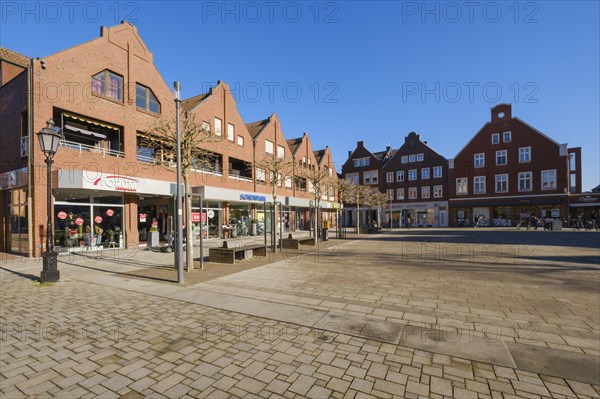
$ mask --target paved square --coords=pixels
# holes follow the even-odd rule
[[[173,255],[149,253],[121,254],[118,262],[77,257],[60,258],[61,283],[42,287],[32,281],[42,267],[40,261],[4,261],[0,273],[1,292],[0,391],[3,397],[253,397],[499,397],[600,397],[600,235],[595,232],[550,232],[536,231],[449,229],[387,232],[353,241],[332,241],[313,253],[288,253],[285,260],[185,287],[127,275],[143,266],[170,262]]]

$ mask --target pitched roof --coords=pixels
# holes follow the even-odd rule
[[[248,131],[254,140],[269,122],[271,118],[266,118],[266,119],[253,122],[245,124]]]
[[[295,154],[300,145],[301,145],[303,137],[298,138],[290,139],[286,140],[292,154]]]
[[[0,47],[0,59],[5,60],[9,62],[26,68],[29,64],[31,59],[26,56],[4,47]]]
[[[389,150],[388,152],[388,150],[376,152],[372,153],[378,160],[382,162],[387,159],[388,160],[392,158],[396,153],[399,150],[393,149]]]
[[[313,152],[318,164],[320,165],[323,157],[324,157],[326,150],[327,149],[320,149],[322,150],[317,150],[313,151]]]
[[[212,87],[209,92],[198,95],[182,101],[182,109],[185,111],[189,111],[193,109],[198,105],[203,102],[206,98],[212,94]]]

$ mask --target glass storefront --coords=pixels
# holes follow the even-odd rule
[[[83,193],[60,193],[55,194],[54,215],[54,241],[55,249],[59,252],[71,252],[77,250],[83,250],[113,248],[124,248],[123,209],[123,196],[113,196],[91,195]],[[87,203],[82,202],[87,199]]]
[[[232,237],[250,236],[251,232],[251,207],[247,204],[242,205],[230,205],[229,223],[230,233]]]
[[[16,253],[24,255],[28,253],[28,241],[29,237],[28,220],[27,193],[27,189],[18,189],[7,192],[8,203],[7,216],[8,214],[7,227],[7,248],[8,252]]]
[[[473,208],[473,223],[476,224],[475,218],[476,219],[478,220],[478,226],[489,226],[490,224],[490,215],[489,208],[487,207],[477,207]]]
[[[508,227],[513,224],[511,208],[510,206],[499,206],[493,208],[493,226]]]

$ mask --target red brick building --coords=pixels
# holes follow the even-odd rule
[[[447,187],[448,175],[448,160],[429,147],[426,141],[422,141],[419,134],[412,132],[405,139],[404,143],[383,166],[382,175],[381,191],[386,193],[392,210],[392,226],[406,226],[409,219],[412,226],[417,227],[448,227],[448,191]],[[389,205],[387,212],[389,216]]]
[[[449,174],[450,218],[453,225],[473,225],[475,218],[480,219],[483,225],[500,226],[514,226],[516,221],[534,216],[541,218],[550,218],[564,220],[568,217],[569,194],[581,193],[581,148],[568,148],[566,144],[560,144],[518,118],[512,116],[511,104],[500,104],[491,109],[491,118],[449,163]]]
[[[112,28],[102,27],[99,38],[39,59],[31,59],[6,49],[0,49],[1,84],[0,101],[2,161],[0,165],[0,251],[38,256],[44,251],[46,234],[46,168],[36,135],[50,118],[65,136],[55,157],[52,174],[54,244],[59,251],[87,250],[109,246],[128,247],[144,244],[153,221],[163,234],[173,228],[175,181],[174,159],[167,152],[148,145],[148,137],[159,119],[173,120],[175,116],[174,96],[153,63],[153,57],[133,25],[125,22]],[[258,134],[253,124],[244,124],[227,84],[220,82],[208,92],[182,101],[182,110],[191,113],[216,139],[204,146],[213,154],[211,165],[197,165],[190,173],[191,190],[204,196],[203,210],[198,203],[193,205],[195,237],[221,238],[225,230],[241,235],[250,234],[250,220],[267,218],[261,211],[263,202],[272,200],[271,190],[256,174],[254,163],[261,154],[260,147],[266,150],[266,140],[272,140],[275,149],[283,148],[284,156],[295,159],[304,151],[317,164],[307,136],[303,137],[301,148],[289,149],[275,114],[265,122],[264,133]],[[278,199],[287,205],[290,214],[307,213],[309,195],[285,184]],[[291,229],[301,227],[292,220]],[[333,208],[334,197],[327,206]],[[165,142],[165,148],[174,144]]]
[[[392,158],[394,151],[388,146],[385,151],[372,153],[364,145],[364,141],[358,141],[355,150],[348,152],[348,158],[342,167],[342,177],[355,185],[363,185],[369,187],[373,190],[382,191],[382,168],[387,161]],[[369,209],[362,207],[357,207],[351,203],[345,205],[344,212],[344,221],[347,226],[355,226],[358,220],[361,227],[367,227],[370,220],[377,220],[377,210]],[[358,208],[361,211],[357,212]]]

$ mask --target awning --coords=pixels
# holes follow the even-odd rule
[[[63,115],[69,118],[76,120],[82,121],[88,124],[92,124],[100,127],[112,129],[118,131],[119,129],[120,128],[114,126],[84,118],[77,116],[64,112]]]
[[[82,133],[82,134],[102,139],[106,139],[107,136],[101,133],[93,132],[83,129],[71,126],[67,124],[66,126],[65,124],[65,128],[72,131]]]

